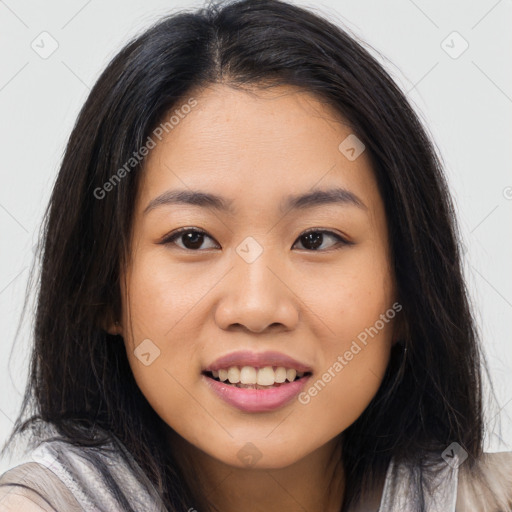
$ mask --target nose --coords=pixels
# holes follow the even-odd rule
[[[233,262],[234,268],[223,282],[222,292],[215,313],[216,324],[224,330],[245,329],[254,333],[261,333],[268,329],[273,329],[286,331],[295,329],[299,319],[299,307],[300,301],[295,293],[290,271],[286,272],[278,260],[284,261],[277,254],[273,254],[271,249],[266,249],[251,263],[238,254],[234,254]]]

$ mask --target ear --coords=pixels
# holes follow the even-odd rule
[[[100,322],[100,327],[109,334],[114,335],[122,335],[122,326],[119,320],[116,320],[112,312],[109,307],[107,312],[103,316]]]

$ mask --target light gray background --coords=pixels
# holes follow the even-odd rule
[[[319,3],[295,1],[326,14],[375,48],[374,53],[397,80],[426,123],[443,157],[467,248],[465,269],[501,410],[497,417],[502,417],[501,438],[493,423],[485,447],[490,451],[512,450],[512,268],[512,184],[511,159],[512,125],[509,120],[512,109],[512,0],[451,1],[439,0],[325,0]],[[0,442],[6,438],[18,410],[27,372],[32,317],[29,311],[10,358],[23,301],[29,268],[33,258],[32,250],[69,133],[93,83],[110,60],[126,41],[163,15],[179,9],[202,6],[202,2],[158,0],[65,0],[47,2],[0,0],[0,110],[1,114],[0,265],[0,325],[2,334],[0,360]],[[46,30],[59,46],[46,60],[37,53],[51,49],[52,39],[39,35]],[[0,473],[11,464],[7,461],[0,461]]]

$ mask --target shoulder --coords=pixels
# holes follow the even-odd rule
[[[15,511],[22,510],[28,512],[57,512],[57,510],[81,510],[76,507],[77,503],[67,489],[52,472],[40,464],[33,462],[29,462],[17,466],[0,475],[0,512]]]
[[[57,512],[55,509],[47,507],[44,508],[36,503],[34,499],[37,499],[37,495],[34,495],[31,491],[23,490],[13,490],[7,491],[0,488],[0,512],[16,512],[21,510],[25,512]]]
[[[484,453],[477,462],[476,466],[472,471],[465,462],[459,468],[456,512],[512,512],[512,452],[498,452],[496,453]]]
[[[59,511],[73,512],[87,510],[126,510],[131,505],[134,510],[148,510],[161,511],[165,510],[160,493],[127,449],[113,433],[108,432],[106,436],[90,437],[86,443],[80,442],[58,432],[50,424],[45,431],[37,435],[25,455],[27,462],[0,476],[0,486],[7,483],[4,479],[11,478],[10,484],[18,486],[18,490],[25,488],[33,490],[42,495],[52,507],[51,512]],[[17,510],[25,510],[21,506]]]

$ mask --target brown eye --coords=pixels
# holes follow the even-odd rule
[[[183,249],[197,251],[201,248],[206,238],[213,239],[203,231],[190,228],[182,228],[172,233],[161,242],[164,245],[174,244]],[[181,241],[182,245],[177,243],[178,240]]]
[[[326,239],[330,238],[338,241],[329,247],[320,249],[320,251],[327,250],[332,247],[338,245],[349,245],[350,243],[343,238],[337,234],[330,231],[322,230],[314,229],[316,230],[311,230],[302,234],[297,240],[302,243],[306,250],[310,250],[317,251],[324,243]]]

